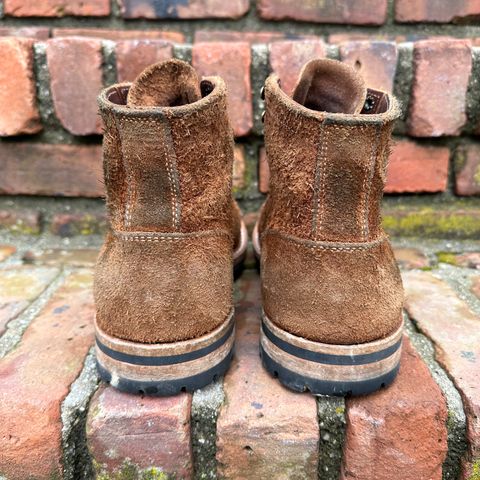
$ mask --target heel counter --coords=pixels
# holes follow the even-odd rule
[[[203,232],[199,234],[179,235],[174,234],[130,233],[109,236],[96,265],[94,291],[98,326],[106,333],[118,338],[141,343],[158,343],[180,341],[201,336],[217,328],[227,317],[232,307],[232,267],[231,238],[228,234]]]

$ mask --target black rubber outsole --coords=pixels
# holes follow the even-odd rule
[[[216,380],[227,371],[231,362],[234,353],[232,349],[226,357],[218,364],[214,367],[199,374],[189,377],[177,380],[155,381],[140,381],[119,377],[112,386],[123,392],[135,394],[141,394],[151,396],[172,396],[184,392],[192,392],[205,386]],[[97,368],[101,379],[105,382],[111,384],[112,377],[109,371],[107,370],[97,361]]]
[[[381,376],[364,381],[343,382],[320,380],[300,375],[282,366],[271,358],[260,344],[260,356],[264,367],[273,377],[278,379],[283,385],[292,390],[298,392],[309,392],[315,395],[346,396],[358,396],[365,395],[386,387],[392,383],[397,375],[399,369],[399,365],[389,372]]]

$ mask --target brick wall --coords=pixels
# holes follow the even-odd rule
[[[237,140],[235,168],[235,192],[247,209],[256,207],[268,189],[268,174],[262,142],[262,101],[258,92],[269,71],[280,73],[285,90],[291,89],[302,64],[313,57],[338,58],[360,69],[371,87],[391,91],[399,97],[404,107],[404,118],[398,123],[386,184],[387,201],[410,205],[413,197],[424,205],[443,203],[461,208],[478,204],[480,193],[480,29],[480,4],[475,1],[440,2],[432,0],[298,1],[196,0],[43,0],[0,0],[0,192],[1,196],[30,195],[100,198],[103,191],[101,176],[101,125],[96,110],[96,94],[102,86],[118,80],[132,80],[145,65],[174,56],[191,61],[202,74],[218,74],[226,78],[230,93],[230,113]]]

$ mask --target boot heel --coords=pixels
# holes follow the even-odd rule
[[[372,342],[355,345],[333,345],[310,341],[287,332],[276,326],[263,313],[260,345],[260,353],[264,367],[285,386],[298,392],[309,391],[313,394],[342,396],[349,395],[365,395],[388,385],[395,379],[398,372],[401,353],[403,326],[386,338]]]
[[[232,311],[227,320],[219,327],[212,332],[199,338],[179,342],[160,344],[144,344],[126,341],[110,336],[101,330],[95,322],[96,336],[96,347],[97,367],[102,379],[118,389],[125,392],[164,396],[174,395],[183,391],[189,392],[207,385],[226,372],[228,368],[233,355],[234,335],[234,316]]]

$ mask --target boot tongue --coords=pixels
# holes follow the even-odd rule
[[[351,67],[338,61],[326,59],[317,59],[309,62],[304,66],[300,74],[299,79],[292,95],[293,99],[307,108],[319,111],[335,113],[354,114],[360,113],[365,103],[367,91],[363,78]]]
[[[177,106],[193,103],[202,98],[199,83],[199,79],[195,70],[188,64],[180,60],[172,59],[166,61],[151,65],[142,72],[134,81],[130,87],[127,98],[127,106],[136,107],[154,107]]]

